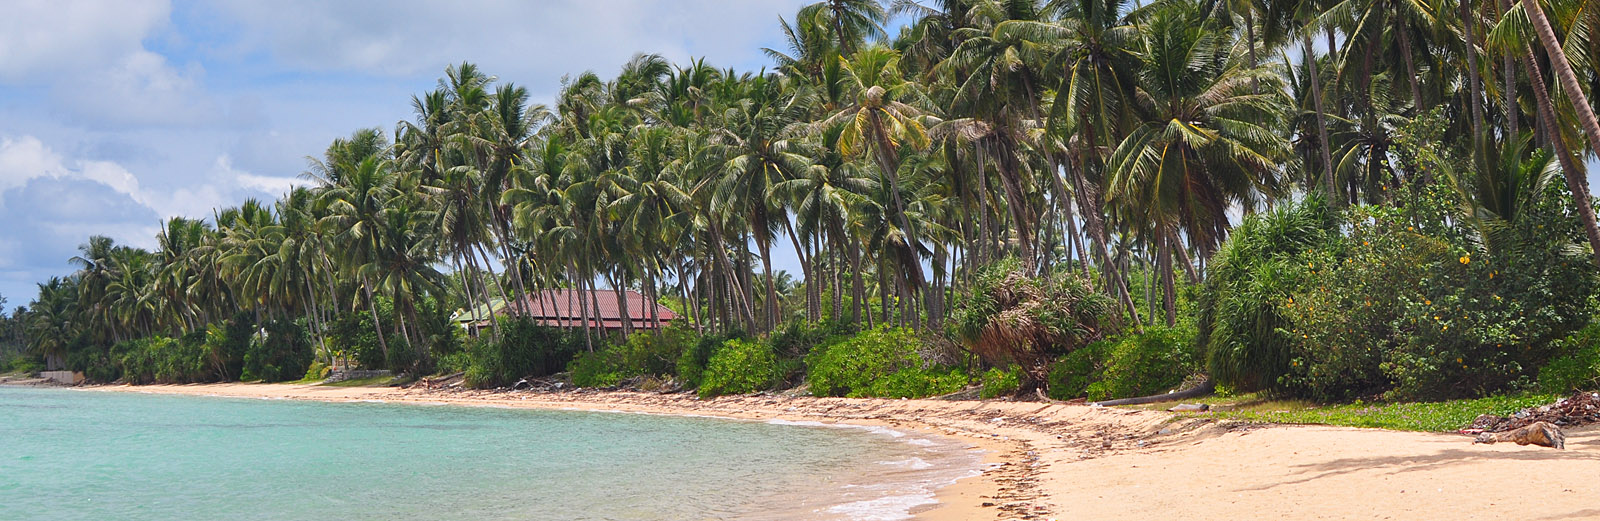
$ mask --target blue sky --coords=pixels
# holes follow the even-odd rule
[[[105,234],[122,243],[153,248],[160,220],[168,216],[210,217],[212,208],[237,204],[247,198],[271,200],[295,183],[308,155],[318,155],[332,139],[364,127],[390,128],[410,116],[409,97],[432,87],[448,64],[470,60],[497,77],[528,87],[538,102],[550,102],[562,76],[589,70],[610,77],[636,52],[655,52],[677,62],[702,56],[715,66],[748,70],[770,65],[760,47],[778,47],[777,17],[790,16],[807,0],[745,0],[333,1],[10,0],[0,23],[0,224],[0,293],[14,306],[27,303],[35,294],[34,282],[73,271],[66,262],[90,234]],[[798,271],[791,259],[775,259],[779,266]]]

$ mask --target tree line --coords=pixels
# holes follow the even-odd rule
[[[680,310],[701,331],[763,333],[794,319],[942,330],[956,296],[984,267],[1013,256],[1028,274],[1077,273],[1114,303],[1116,329],[1179,321],[1179,286],[1199,283],[1238,219],[1316,191],[1334,206],[1387,203],[1400,188],[1447,174],[1395,152],[1406,124],[1431,114],[1446,122],[1435,144],[1489,176],[1546,154],[1555,157],[1591,245],[1600,245],[1582,163],[1600,144],[1589,94],[1600,82],[1589,57],[1600,54],[1595,11],[1583,0],[1159,0],[1147,3],[1118,0],[823,0],[777,20],[782,46],[762,50],[773,62],[771,69],[741,71],[640,53],[609,79],[591,72],[566,77],[552,106],[533,104],[527,89],[466,63],[449,67],[435,89],[413,96],[411,116],[389,128],[369,128],[334,141],[303,173],[310,184],[273,201],[257,201],[164,222],[153,252],[92,236],[72,260],[76,273],[40,283],[38,298],[18,314],[33,352],[57,366],[71,353],[155,335],[183,336],[243,312],[263,320],[303,319],[311,336],[323,341],[338,317],[364,313],[382,349],[414,349],[420,361],[431,357],[426,314],[459,308],[474,314],[547,287],[616,292],[630,287]],[[796,252],[803,281],[794,284],[772,268],[779,243]],[[1492,210],[1497,193],[1478,191],[1466,200]],[[575,303],[585,317],[599,304],[592,297]],[[604,338],[584,327],[590,350]]]

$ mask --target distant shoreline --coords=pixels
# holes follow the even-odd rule
[[[1600,493],[1582,485],[1600,472],[1600,428],[1569,430],[1566,451],[1510,445],[1472,445],[1466,436],[1332,427],[1241,424],[1159,412],[1030,402],[858,399],[770,395],[733,396],[699,401],[691,395],[600,391],[555,392],[440,390],[274,384],[198,384],[194,385],[94,386],[86,390],[346,402],[355,401],[609,411],[885,426],[940,436],[976,445],[993,465],[981,475],[937,490],[938,505],[917,513],[915,519],[930,521],[1001,519],[1214,519],[1383,518],[1450,521],[1473,517],[1576,518],[1600,516]]]

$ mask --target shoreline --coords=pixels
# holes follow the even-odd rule
[[[1600,472],[1600,427],[1567,430],[1567,451],[1511,445],[1472,445],[1467,436],[1320,426],[1266,425],[1215,421],[1205,416],[1033,402],[858,399],[768,395],[731,396],[701,401],[691,396],[614,391],[568,391],[562,392],[443,390],[238,383],[216,384],[87,387],[83,390],[351,402],[356,401],[548,409],[570,409],[887,427],[956,440],[985,450],[983,474],[937,489],[934,504],[912,511],[915,520],[931,521],[1076,518],[1099,519],[1408,519],[1450,521],[1465,519],[1575,519],[1600,517],[1600,492],[1584,485]]]

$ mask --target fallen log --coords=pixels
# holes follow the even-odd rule
[[[1090,406],[1107,406],[1134,405],[1182,400],[1210,395],[1215,392],[1215,382],[1207,377],[1202,383],[1188,389],[1162,394],[1094,402],[1089,403]]]
[[[1558,427],[1547,422],[1539,421],[1520,428],[1505,432],[1496,433],[1488,432],[1479,435],[1474,439],[1473,444],[1493,444],[1499,442],[1513,442],[1519,445],[1536,445],[1560,449],[1564,449],[1564,435]]]

